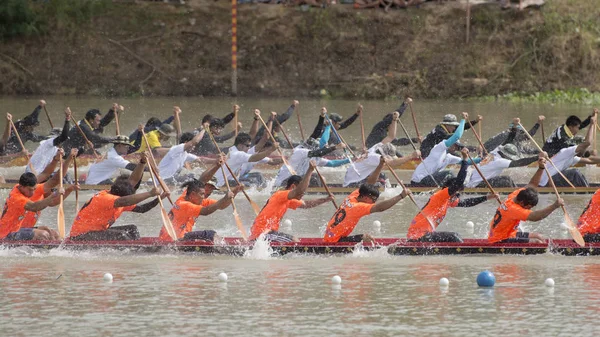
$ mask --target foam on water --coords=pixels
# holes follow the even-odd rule
[[[368,249],[370,250],[365,249],[362,242],[355,245],[351,255],[346,256],[352,258],[388,258],[391,256],[388,252],[388,247],[378,247],[374,249]]]
[[[267,260],[272,259],[273,251],[268,240],[263,236],[265,235],[260,235],[255,242],[252,248],[245,251],[244,256],[246,258],[257,260]]]

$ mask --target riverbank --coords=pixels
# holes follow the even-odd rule
[[[349,6],[333,6],[326,9],[308,9],[256,4],[240,5],[238,16],[238,91],[242,96],[320,96],[323,92],[332,97],[361,98],[383,98],[408,94],[422,98],[456,98],[503,95],[510,92],[530,94],[558,89],[585,88],[592,92],[600,92],[600,30],[597,23],[600,9],[591,2],[584,1],[552,0],[540,9],[527,9],[523,11],[503,11],[495,4],[474,6],[471,11],[471,42],[465,43],[465,10],[460,4],[452,2],[430,3],[406,10],[357,10]],[[184,6],[161,3],[106,3],[78,11],[42,4],[35,4],[34,13],[44,15],[45,24],[31,35],[8,38],[0,46],[0,95],[34,95],[65,94],[111,96],[150,96],[154,95],[213,96],[229,95],[231,73],[230,2],[188,1]],[[69,0],[52,1],[69,7]]]

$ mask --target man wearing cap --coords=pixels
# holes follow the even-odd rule
[[[390,126],[392,125],[392,121],[396,121],[402,116],[408,105],[413,100],[409,97],[407,97],[400,107],[393,112],[388,114],[384,116],[383,120],[375,124],[373,128],[367,137],[365,142],[367,148],[371,148],[376,144],[381,142],[388,137]],[[395,139],[395,134],[391,141],[392,144],[396,146],[403,146],[411,144],[409,138],[401,138]],[[420,139],[415,138],[411,140],[416,143]]]
[[[524,130],[522,130],[519,124],[515,124],[514,121],[509,124],[509,129],[503,131],[487,140],[484,145],[486,152],[490,153],[498,147],[502,145],[509,144],[514,144],[520,154],[538,154],[539,152],[536,148],[526,145],[529,143],[529,139]],[[539,115],[537,121],[528,133],[533,137],[536,134],[541,124],[545,120],[545,116]],[[511,132],[516,129],[515,135],[513,136],[511,141],[506,141],[510,138]]]
[[[542,148],[549,156],[553,156],[558,153],[562,149],[575,145],[574,138],[579,131],[589,125],[593,116],[597,116],[599,110],[595,108],[592,115],[589,116],[582,122],[579,117],[572,115],[568,117],[565,123],[557,128],[546,140]]]
[[[556,168],[560,170],[575,187],[589,187],[586,177],[576,168],[569,169],[569,167],[579,163],[584,164],[595,164],[600,163],[600,159],[594,151],[590,152],[586,151],[590,145],[593,138],[594,128],[590,126],[583,141],[577,145],[573,145],[562,149],[555,155],[550,158],[555,165],[547,165],[548,171],[552,177],[557,187],[568,187],[570,186],[558,172]],[[546,173],[541,178],[539,186],[547,186],[549,181]],[[596,121],[597,116],[595,114],[591,116],[590,121],[593,125]],[[577,143],[579,137],[577,136],[570,141]]]
[[[219,149],[217,149],[210,137],[210,135],[206,134],[204,128],[194,130],[194,136],[202,132],[203,136],[195,145],[191,152],[195,155],[200,156],[213,155],[219,153]],[[212,118],[210,122],[206,122],[205,124],[210,126],[210,131],[213,135],[214,139],[217,143],[222,143],[234,137],[235,137],[235,131],[232,131],[224,135],[220,135],[226,124],[223,119],[217,118]],[[242,124],[238,123],[237,128],[238,132],[242,128]],[[225,153],[228,151],[228,147],[220,150]]]
[[[31,172],[33,168],[34,174],[41,173],[52,160],[62,143],[68,139],[68,132],[70,128],[71,111],[69,109],[65,109],[65,120],[63,128],[54,128],[51,132],[49,138],[40,142],[40,144],[33,154],[30,160],[30,164],[26,168],[26,172]]]
[[[271,129],[273,134],[277,133],[279,130],[279,125],[281,125],[291,117],[296,108],[299,104],[300,101],[294,100],[289,108],[283,114],[279,114],[274,118],[277,118],[278,123],[274,123]],[[260,126],[256,132],[253,139],[253,144],[257,144],[260,140],[265,132],[264,126]],[[256,122],[259,118],[254,116]],[[250,134],[254,134],[251,131]],[[285,142],[281,143],[284,144]]]
[[[351,125],[362,113],[363,109],[362,105],[359,104],[356,111],[352,116],[345,120],[344,121],[342,116],[336,113],[330,113],[328,117],[336,131],[339,131],[345,129]],[[340,143],[340,140],[336,136],[332,137],[329,137],[328,144],[336,145]],[[322,137],[322,133],[321,135],[314,138]]]
[[[46,104],[45,100],[40,100],[40,104],[36,107],[32,113],[21,120],[17,120],[14,124],[24,145],[27,141],[40,142],[46,139],[46,137],[37,134],[33,132],[35,127],[39,126],[39,114],[41,110]],[[16,135],[14,133],[10,135],[4,147],[4,152],[2,155],[18,153],[23,150]]]
[[[434,147],[442,141],[450,138],[455,131],[459,125],[457,118],[454,114],[446,114],[443,119],[443,121],[432,130],[423,140],[421,144],[420,149],[422,154],[422,158],[427,158]],[[482,120],[482,116],[478,114],[478,118],[470,122],[473,126]],[[467,124],[464,126],[464,130],[470,129],[471,125]],[[477,149],[472,149],[470,150],[474,151]]]
[[[538,160],[538,156],[523,157],[522,154],[514,143],[514,139],[518,134],[523,132],[518,126],[520,122],[520,118],[515,118],[511,124],[512,127],[510,132],[502,145],[496,147],[493,151],[489,152],[489,159],[483,160],[479,168],[492,187],[517,187],[511,176],[506,175],[500,175],[505,168],[524,167]],[[475,168],[470,168],[470,177],[464,185],[468,188],[482,187],[485,188],[487,186]]]
[[[115,102],[104,118],[98,109],[92,109],[87,112],[84,119],[83,119],[78,122],[79,128],[75,126],[71,128],[68,134],[68,139],[63,144],[63,148],[68,154],[72,148],[77,148],[80,156],[85,153],[93,154],[96,150],[90,150],[87,145],[84,137],[82,136],[81,131],[84,133],[86,138],[93,144],[94,148],[98,148],[113,141],[114,137],[105,137],[101,135],[104,131],[104,127],[110,124],[115,117],[115,113],[124,109]]]
[[[109,149],[107,153],[106,159],[91,165],[86,179],[85,184],[94,185],[101,185],[112,184],[112,179],[115,173],[120,169],[125,169],[132,171],[138,166],[124,159],[123,156],[127,155],[129,147],[131,146],[128,136],[119,135],[111,142],[114,144],[113,148]]]
[[[150,146],[153,152],[157,152],[157,155],[161,157],[168,151],[168,148],[164,148],[164,152],[162,143],[166,142],[172,137],[176,137],[176,131],[174,127],[168,124],[162,124],[158,129],[150,132],[146,134],[147,139]],[[140,153],[145,152],[148,148],[146,143],[143,139],[140,148],[136,153]]]
[[[453,134],[450,138],[441,141],[431,149],[430,156],[426,157],[416,168],[411,179],[412,186],[427,187],[431,187],[439,185],[444,185],[446,180],[454,178],[454,176],[450,171],[444,169],[451,164],[459,164],[462,160],[460,157],[452,155],[451,153],[462,149],[465,146],[458,142],[463,134],[465,126],[465,122],[468,117],[467,113],[463,111],[463,118],[456,128],[452,130]],[[481,158],[475,158],[475,163],[479,163]]]
[[[171,124],[175,118],[175,115],[179,113],[180,110],[175,109],[174,114],[170,116],[166,119],[162,121],[158,118],[154,117],[149,118],[144,127],[144,132],[147,133],[151,132],[157,129],[164,124]],[[133,133],[131,133],[129,137],[132,141],[132,145],[129,150],[129,153],[133,153],[139,150],[141,146],[144,141],[143,136],[138,127]]]

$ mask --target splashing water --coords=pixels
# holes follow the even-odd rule
[[[274,252],[271,246],[269,241],[263,236],[265,235],[260,235],[255,242],[251,249],[246,250],[243,257],[255,260],[265,260],[272,259],[273,252]]]
[[[388,252],[388,247],[378,247],[366,249],[361,242],[355,245],[351,255],[348,255],[348,257],[353,258],[389,258],[392,256]]]

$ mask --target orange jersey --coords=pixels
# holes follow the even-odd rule
[[[21,228],[31,228],[35,226],[40,215],[41,211],[34,212],[28,211],[25,213],[25,217],[21,225]],[[44,184],[37,184],[33,195],[30,199],[33,203],[44,199]]]
[[[202,207],[206,207],[211,205],[217,202],[217,200],[212,199],[204,198],[202,202]]]
[[[325,233],[323,240],[326,242],[338,242],[341,237],[345,237],[350,235],[359,221],[364,216],[369,215],[374,204],[372,204],[356,201],[360,191],[357,189],[350,194],[342,203],[328,224]]]
[[[526,188],[521,188],[511,193],[503,204],[499,206],[491,223],[490,232],[487,240],[491,243],[499,242],[507,239],[516,237],[518,227],[521,221],[526,221],[532,211],[524,208],[516,203],[514,200],[520,191],[524,190]]]
[[[6,199],[2,215],[0,219],[0,239],[4,239],[8,234],[19,231],[26,214],[25,205],[32,200],[20,192],[17,184],[11,191],[7,199]]]
[[[581,234],[583,235],[588,234],[595,234],[600,233],[600,190],[596,191],[590,201],[582,213],[578,221],[577,225]]]
[[[432,195],[427,203],[420,213],[417,214],[411,222],[408,230],[407,237],[409,239],[416,240],[420,238],[424,235],[432,231],[431,225],[425,216],[427,216],[431,222],[436,228],[442,222],[445,217],[449,207],[456,207],[459,202],[459,198],[453,198],[448,194],[449,188],[445,188]]]
[[[203,207],[202,205],[197,205],[185,199],[185,194],[182,194],[175,203],[169,212],[169,216],[178,239],[181,239],[187,233],[191,231]],[[160,231],[159,239],[165,241],[173,241],[163,226]]]
[[[292,191],[290,190],[276,191],[269,199],[261,211],[256,218],[251,229],[250,241],[256,239],[260,234],[268,232],[272,230],[276,232],[279,228],[281,219],[289,208],[294,210],[303,205],[303,201],[295,199],[288,199],[288,194]]]
[[[103,231],[109,228],[120,216],[125,211],[130,211],[137,205],[133,205],[124,207],[114,207],[114,201],[121,197],[109,193],[109,191],[105,190],[93,196],[82,208],[77,215],[72,226],[70,233],[70,238],[94,231]]]

